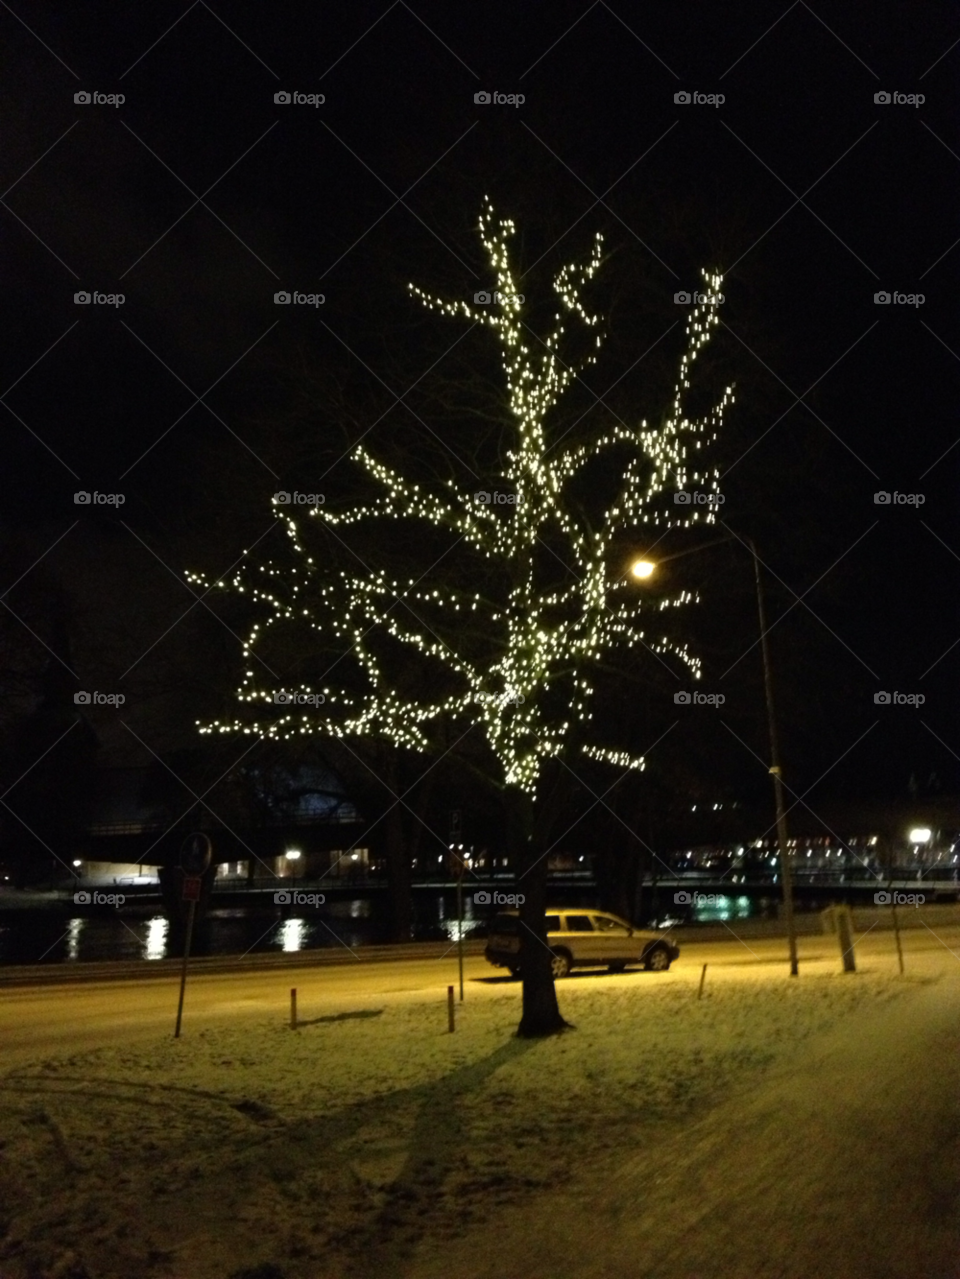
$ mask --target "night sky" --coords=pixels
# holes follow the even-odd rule
[[[960,372],[957,91],[960,15],[947,3],[803,4],[522,5],[233,3],[57,6],[41,1],[1,11],[3,138],[0,226],[4,301],[2,502],[5,646],[63,647],[36,598],[55,583],[69,599],[69,660],[83,687],[127,691],[124,717],[139,740],[102,710],[92,715],[109,762],[133,762],[185,742],[203,712],[207,657],[239,665],[238,645],[181,582],[186,567],[221,572],[273,525],[268,499],[280,486],[315,492],[338,451],[328,388],[338,386],[362,425],[440,360],[463,327],[428,316],[404,290],[408,279],[451,298],[489,284],[475,231],[483,196],[517,220],[531,296],[603,231],[607,256],[590,296],[607,318],[608,343],[585,383],[614,413],[655,420],[684,343],[675,292],[697,288],[701,266],[726,274],[716,365],[737,383],[737,400],[716,448],[727,525],[755,539],[766,570],[785,769],[799,789],[825,795],[905,795],[909,785],[957,794],[960,763],[956,669],[960,654],[957,389]],[[703,595],[690,631],[705,660],[704,688],[731,687],[731,722],[762,750],[758,650],[751,649],[724,686],[724,672],[757,638],[749,558],[733,545],[672,561],[672,580]],[[727,730],[697,720],[724,784],[750,786],[764,771]],[[706,528],[668,537],[658,551],[680,552],[715,536]],[[922,707],[875,705],[882,690],[925,695]],[[75,505],[79,490],[125,496],[122,507]],[[323,295],[322,306],[276,306],[279,290]],[[393,418],[415,443],[416,422],[395,405]],[[478,92],[523,96],[523,103],[474,101]],[[279,93],[323,96],[323,103],[274,101]],[[877,491],[924,499],[877,505]],[[77,305],[78,292],[125,299]],[[76,102],[78,92],[126,99]]]

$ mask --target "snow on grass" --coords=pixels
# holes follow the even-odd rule
[[[568,1181],[619,1150],[631,1160],[695,1117],[803,1041],[865,1005],[891,998],[910,984],[885,975],[785,977],[750,969],[710,983],[700,1002],[690,974],[574,978],[560,986],[562,1009],[577,1030],[545,1041],[517,1041],[518,986],[498,985],[470,995],[450,1036],[442,1003],[407,994],[309,1021],[294,1032],[278,1021],[234,1020],[132,1047],[116,1046],[40,1061],[6,1075],[0,1087],[0,1275],[5,1279],[229,1279],[315,1279],[319,1277],[398,1273],[398,1259],[426,1234],[441,1244],[467,1224],[494,1220],[498,1207]]]

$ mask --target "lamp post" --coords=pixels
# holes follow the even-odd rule
[[[789,861],[785,807],[774,702],[772,672],[769,654],[760,561],[752,539],[731,534],[675,554],[663,557],[662,562],[698,552],[723,542],[739,541],[747,547],[753,559],[768,728],[770,764],[768,770],[773,780],[775,802],[776,824],[785,922],[787,927],[791,976],[798,976],[797,946],[794,911],[792,873]],[[658,562],[639,557],[631,566],[631,573],[638,580],[649,580],[657,570]]]

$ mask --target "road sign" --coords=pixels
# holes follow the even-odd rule
[[[186,902],[195,902],[199,901],[202,880],[199,876],[185,875],[183,880],[182,889],[182,900]]]
[[[180,857],[181,866],[187,876],[202,876],[210,866],[212,854],[212,847],[209,837],[202,833],[194,833],[186,838],[181,848]]]
[[[201,879],[211,865],[212,847],[209,837],[202,833],[195,833],[187,837],[181,848],[180,861],[184,877],[182,885],[182,900],[188,903],[179,999],[175,1032],[176,1039],[180,1037],[188,963],[190,954],[197,902],[200,898]]]

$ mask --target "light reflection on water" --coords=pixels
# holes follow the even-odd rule
[[[0,913],[0,965],[100,961],[153,961],[177,956],[179,931],[152,905],[130,909],[130,903],[123,912],[106,911],[69,915],[45,908],[9,910]],[[236,955],[277,952],[295,953],[313,949],[343,946],[350,948],[387,943],[393,939],[393,911],[386,896],[332,899],[317,908],[305,908],[290,916],[262,906],[216,906],[197,922],[191,949],[193,955]],[[416,941],[444,941],[455,946],[460,933],[455,892],[414,893],[412,938]],[[469,939],[485,928],[492,908],[473,902],[472,891],[464,886],[462,936]]]
[[[711,895],[710,902],[699,902],[695,899],[692,914],[694,920],[701,923],[722,922],[750,917],[755,913],[755,907],[750,897],[744,896]]]
[[[301,918],[289,918],[284,920],[279,931],[279,942],[284,952],[296,952],[302,950],[308,933],[306,921]]]
[[[157,916],[148,921],[146,938],[144,944],[143,957],[148,960],[163,959],[166,954],[169,923],[165,917]]]
[[[67,958],[71,960],[79,959],[80,939],[86,920],[82,918],[74,918],[69,921],[67,931]]]

